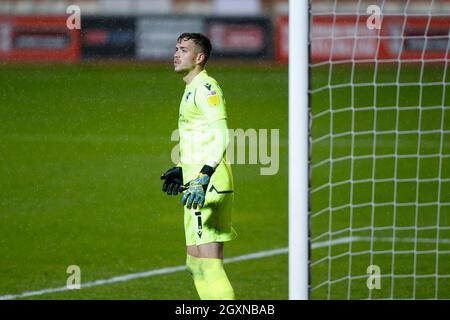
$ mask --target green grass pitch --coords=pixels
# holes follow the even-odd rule
[[[170,198],[161,192],[160,174],[171,165],[170,153],[176,142],[171,141],[171,132],[176,129],[179,101],[185,85],[168,65],[82,65],[34,66],[0,65],[0,115],[2,123],[0,145],[0,296],[65,286],[68,275],[65,271],[69,265],[80,265],[82,283],[184,264],[185,254],[182,214],[179,198]],[[280,166],[278,174],[270,176],[259,175],[262,165],[233,165],[235,188],[234,225],[239,235],[236,240],[226,245],[226,257],[288,247],[288,172],[287,168],[288,142],[288,76],[286,67],[273,67],[216,65],[212,64],[208,72],[219,81],[225,93],[230,128],[280,129]],[[312,189],[320,188],[312,194],[312,236],[316,243],[352,236],[393,237],[393,206],[381,206],[374,210],[364,205],[352,211],[348,208],[316,214],[331,204],[336,207],[348,200],[350,195],[349,180],[350,160],[344,160],[333,163],[333,190],[319,187],[329,184],[329,164],[317,165],[333,153],[333,159],[350,155],[351,136],[344,135],[334,139],[332,148],[329,139],[315,140],[330,132],[329,114],[319,115],[333,102],[334,114],[333,133],[338,134],[350,130],[353,122],[358,131],[372,130],[375,112],[364,108],[373,101],[374,88],[363,84],[353,92],[345,86],[328,91],[318,91],[312,95],[313,126]],[[366,267],[376,263],[388,274],[394,260],[396,272],[410,275],[415,261],[416,271],[433,277],[423,277],[414,282],[412,276],[394,278],[394,298],[410,298],[415,285],[417,298],[434,297],[437,283],[439,298],[450,298],[450,278],[435,279],[436,245],[441,250],[448,250],[449,244],[398,242],[394,248],[407,253],[392,255],[392,241],[360,242],[313,249],[311,270],[312,298],[346,298],[351,285],[351,298],[368,298]],[[32,296],[28,299],[198,299],[193,284],[186,271],[80,289]],[[226,264],[226,269],[239,299],[287,299],[288,284],[287,254]],[[396,227],[407,227],[397,232],[396,237],[437,239],[437,205],[421,206],[417,213],[409,206],[397,207]],[[427,85],[422,100],[421,127],[425,130],[441,129],[450,130],[450,110],[438,111],[433,106],[442,105],[443,85]],[[395,105],[396,88],[388,85],[378,89],[377,130],[388,131],[395,127],[395,113],[388,107]],[[376,180],[392,176],[394,159],[386,157],[374,164],[370,159],[355,161],[353,180],[372,178],[374,165]],[[401,87],[400,97],[402,130],[417,130],[419,115],[407,107],[417,105],[418,88]],[[354,189],[353,202],[367,203],[375,193],[377,201],[384,202],[393,193],[394,185],[389,181],[384,181],[374,193],[367,181]],[[414,199],[416,187],[420,187],[420,202],[436,202],[437,181],[426,185],[409,183],[396,195],[406,203]],[[432,178],[438,175],[438,157],[421,158],[420,178]],[[405,158],[398,165],[398,176],[415,178],[417,171],[417,158]],[[433,154],[439,149],[439,132],[421,137],[421,152]],[[374,138],[368,133],[355,142],[354,155],[371,154]],[[418,136],[412,133],[403,137],[397,149],[407,155],[417,150]],[[377,138],[376,154],[391,155],[394,135],[386,134]],[[350,82],[351,69],[345,66],[333,69],[332,85]],[[313,90],[328,83],[328,70],[322,67],[313,69]],[[381,289],[371,292],[374,298],[390,297],[392,277],[382,277]],[[354,81],[364,83],[370,78],[371,67],[355,69]],[[440,254],[439,274],[450,274],[450,254]],[[417,66],[403,67],[402,82],[415,82]],[[440,206],[439,226],[450,226],[450,207]],[[396,68],[384,67],[379,80],[389,83],[397,74]],[[449,182],[442,182],[440,202],[449,202]],[[448,158],[443,158],[441,178],[450,178]],[[449,134],[445,133],[442,154],[450,154]],[[441,230],[438,239],[450,239],[450,231]],[[353,93],[355,113],[346,111]],[[450,87],[445,93],[444,106],[450,105]],[[367,250],[380,251],[371,260]],[[409,251],[414,249],[424,252],[416,256]],[[358,231],[348,232],[349,222]],[[372,235],[370,225],[378,227]],[[431,83],[436,72],[430,72]]]
[[[14,294],[66,285],[68,265],[79,265],[82,283],[161,268],[185,265],[185,249],[181,197],[169,197],[162,192],[160,174],[171,166],[171,150],[177,144],[171,140],[172,131],[177,128],[179,102],[184,91],[184,82],[170,67],[142,65],[61,66],[2,66],[0,70],[0,114],[1,118],[0,169],[0,295]],[[212,67],[208,70],[221,84],[226,95],[230,128],[280,129],[280,169],[277,175],[260,176],[261,165],[234,165],[235,189],[234,225],[239,235],[237,240],[227,245],[225,251],[227,257],[287,247],[287,71],[286,67],[262,68]],[[78,290],[29,297],[35,299],[198,299],[195,289],[187,271]],[[287,254],[235,263],[225,266],[239,299],[287,299]]]

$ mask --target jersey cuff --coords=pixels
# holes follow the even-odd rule
[[[206,165],[211,167],[215,169],[218,165],[219,163],[213,160],[209,159],[208,159],[205,164]]]
[[[206,174],[210,177],[211,177],[215,170],[214,168],[208,165],[204,165],[200,172],[201,173]]]

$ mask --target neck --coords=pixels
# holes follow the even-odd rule
[[[202,66],[196,65],[194,69],[190,70],[183,78],[186,84],[190,84],[193,79],[201,72],[204,70]]]

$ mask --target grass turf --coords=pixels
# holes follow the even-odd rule
[[[171,141],[171,132],[177,128],[178,108],[185,83],[168,67],[141,65],[124,65],[1,66],[0,114],[2,121],[0,151],[1,166],[0,171],[1,190],[0,207],[0,295],[64,286],[67,278],[66,270],[69,265],[80,265],[82,283],[132,273],[185,264],[185,251],[182,208],[177,197],[170,198],[161,192],[160,173],[172,166],[170,154],[176,143]],[[280,169],[277,175],[260,176],[261,165],[234,165],[235,189],[234,225],[239,235],[239,239],[226,246],[226,257],[287,247],[287,68],[217,67],[209,70],[222,86],[226,96],[230,128],[280,129]],[[81,290],[35,296],[30,298],[151,299],[197,299],[193,284],[187,272],[178,273]],[[287,257],[275,257],[239,263],[229,266],[230,277],[240,299],[287,299]]]
[[[67,278],[66,267],[75,264],[81,267],[82,283],[132,273],[184,264],[185,251],[181,208],[176,198],[169,198],[160,191],[160,173],[171,165],[170,152],[176,144],[169,139],[177,124],[178,105],[184,86],[182,81],[169,67],[146,65],[91,65],[25,66],[3,65],[0,69],[0,114],[2,121],[0,147],[0,211],[0,295],[64,286]],[[395,236],[403,239],[412,238],[437,239],[436,225],[440,225],[439,239],[450,239],[449,205],[438,205],[438,178],[450,178],[448,159],[438,154],[449,154],[449,133],[435,132],[421,135],[420,150],[417,130],[449,130],[450,87],[444,95],[442,84],[436,84],[441,68],[432,65],[421,74],[416,64],[402,67],[400,83],[416,83],[422,79],[432,84],[425,87],[395,85],[397,70],[394,66],[379,66],[376,81],[385,85],[375,88],[369,83],[373,77],[373,66],[356,67],[353,74],[354,89],[346,85],[352,80],[349,66],[333,67],[330,78],[328,67],[313,68],[312,101],[312,203],[311,234],[314,244],[349,236],[387,238]],[[215,66],[208,70],[222,85],[226,97],[230,128],[280,129],[280,168],[278,174],[271,176],[260,175],[261,165],[234,165],[235,188],[234,224],[240,237],[226,246],[226,257],[287,247],[287,67]],[[448,278],[436,278],[434,273],[449,274],[450,254],[440,254],[436,260],[436,249],[448,251],[448,245],[433,243],[386,241],[359,241],[312,249],[312,298],[407,298],[450,297]],[[197,299],[191,279],[185,271],[84,289],[29,297],[33,299]],[[287,299],[287,254],[255,260],[238,262],[225,266],[239,299]],[[368,291],[366,269],[371,264],[379,265],[383,276],[380,290]],[[395,175],[399,179],[432,178],[427,184],[406,181],[397,184],[390,180]],[[440,203],[448,202],[448,182],[441,182]],[[329,90],[316,90],[328,84],[329,78],[332,85],[345,84]],[[355,136],[352,150],[352,136],[345,133],[353,129],[361,134]],[[398,201],[405,205],[392,205],[394,190]],[[395,130],[403,132],[397,145]],[[430,157],[417,160],[418,151]],[[399,96],[400,111],[390,108],[396,105]],[[352,208],[345,205],[351,201],[359,206]],[[391,278],[393,264],[398,277]],[[373,207],[371,201],[386,205]],[[395,152],[410,157],[394,157]],[[416,208],[415,201],[427,205]],[[426,276],[414,279],[413,273]],[[335,158],[331,166],[326,159]],[[352,186],[350,180],[361,182]],[[352,162],[350,155],[359,157]]]

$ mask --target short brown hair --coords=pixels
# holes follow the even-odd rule
[[[183,33],[177,38],[177,43],[179,43],[184,40],[184,41],[191,40],[201,49],[201,52],[205,54],[205,58],[204,63],[205,65],[211,54],[212,48],[211,43],[208,37],[200,33]]]

